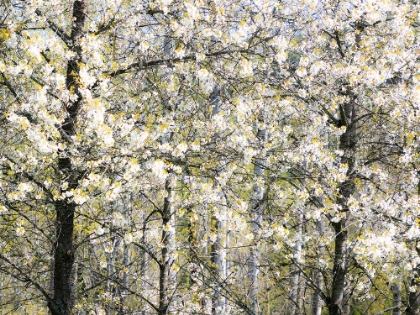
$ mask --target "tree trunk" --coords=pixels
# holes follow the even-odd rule
[[[315,282],[317,286],[320,289],[318,289],[313,292],[312,299],[312,315],[321,315],[322,313],[322,300],[319,293],[322,287],[322,274],[320,271],[316,271]]]
[[[409,301],[408,306],[406,310],[406,315],[418,315],[420,312],[419,307],[420,309],[420,294],[417,290],[416,292],[410,292],[409,295]]]
[[[201,310],[203,315],[212,315],[212,297],[210,294],[206,294],[201,300]],[[198,239],[205,239],[208,228],[212,224],[208,222],[212,220],[207,214],[207,209],[203,209],[204,215],[203,214],[201,220],[202,218],[201,225],[206,228],[200,231]],[[207,238],[206,244],[202,250],[202,256],[207,257],[211,256],[210,240]],[[207,279],[200,273],[200,280],[201,288],[203,291],[208,287],[208,283],[206,283]]]
[[[351,294],[350,290],[347,289],[349,288],[346,288],[344,294],[343,311],[343,315],[350,315],[351,313]]]
[[[342,315],[342,306],[344,294],[345,285],[346,267],[346,248],[347,232],[345,228],[344,222],[341,221],[337,223],[333,223],[334,230],[336,234],[335,241],[334,263],[333,272],[333,278],[331,295],[331,299],[328,307],[330,315]]]
[[[161,261],[159,267],[159,300],[158,315],[165,315],[170,312],[171,304],[173,302],[175,275],[172,269],[172,266],[174,262],[175,240],[175,222],[174,207],[173,203],[175,194],[174,190],[176,183],[176,176],[172,171],[168,171],[168,176],[165,182],[165,188],[166,196],[164,199],[164,203],[162,213],[162,235],[161,240],[162,244],[161,255]],[[169,59],[173,52],[173,44],[172,39],[168,37],[163,40],[163,51],[165,58]],[[167,117],[172,113],[173,109],[169,100],[164,100],[164,113]],[[169,142],[172,134],[169,130],[162,135],[161,143],[164,144]],[[167,75],[172,75],[172,68],[168,68],[168,72]]]
[[[142,249],[141,254],[141,269],[140,274],[142,281],[142,291],[144,296],[148,297],[149,292],[150,288],[149,270],[150,258],[146,251]],[[145,222],[147,216],[143,212],[142,214],[143,233],[142,240],[142,244],[146,244],[148,237],[147,222]],[[147,303],[143,303],[141,310],[141,315],[145,315],[149,314],[150,310],[150,308],[148,304]]]
[[[248,276],[250,284],[250,306],[251,314],[259,315],[260,310],[258,298],[259,288],[259,281],[258,277],[260,261],[260,252],[258,244],[259,233],[262,223],[262,215],[264,203],[264,184],[263,179],[264,171],[263,166],[265,162],[264,146],[267,138],[267,131],[265,127],[261,128],[257,127],[257,133],[256,137],[259,143],[259,156],[255,159],[254,170],[254,174],[256,179],[256,183],[254,183],[254,193],[252,203],[250,208],[251,210],[251,227],[255,244],[250,248],[249,271]],[[260,123],[264,124],[264,118]]]
[[[72,290],[74,279],[73,265],[75,260],[75,255],[73,245],[74,215],[77,204],[67,199],[55,201],[56,221],[56,235],[57,239],[54,248],[54,297],[52,301],[49,301],[48,306],[53,315],[70,315],[74,304]],[[82,97],[79,88],[79,64],[81,61],[81,54],[80,39],[83,35],[83,29],[85,22],[85,4],[84,0],[76,0],[73,4],[73,12],[72,14],[73,24],[70,37],[71,47],[68,47],[75,53],[75,57],[68,62],[67,68],[66,85],[69,90],[77,94],[77,100],[69,104],[64,104],[63,107],[67,109],[68,114],[62,126],[62,130],[63,140],[68,142],[75,133],[75,125]],[[68,190],[74,189],[77,185],[78,178],[76,172],[73,168],[68,152],[62,152],[63,157],[58,158],[58,169],[62,178],[67,180],[68,184]]]
[[[113,296],[117,293],[115,292],[118,288],[115,285],[116,278],[115,271],[116,273],[115,264],[115,253],[119,250],[118,248],[120,244],[118,243],[120,243],[116,238],[115,236],[111,238],[111,239],[113,251],[109,253],[106,253],[107,269],[107,279],[106,286],[107,292],[112,292]],[[114,307],[115,306],[110,303],[106,305],[106,307],[105,311],[106,315],[113,315],[115,311]]]
[[[346,255],[347,229],[346,224],[348,213],[348,209],[347,202],[350,196],[354,193],[355,187],[354,180],[355,154],[355,147],[357,143],[356,124],[356,104],[354,94],[350,91],[345,92],[352,99],[347,103],[340,105],[340,127],[345,126],[346,130],[340,137],[340,149],[344,152],[341,161],[341,165],[347,165],[346,180],[339,185],[339,195],[337,199],[337,203],[340,207],[339,218],[333,218],[331,223],[335,233],[335,246],[333,272],[333,278],[330,298],[328,302],[329,315],[343,315],[343,307],[345,284],[345,279],[347,271],[347,259]]]
[[[419,289],[420,285],[420,281],[416,280],[419,275],[420,275],[420,267],[418,266],[414,269],[414,274],[413,278],[410,283],[410,287],[416,288],[412,291],[409,289],[406,291],[410,293],[408,293],[408,305],[406,309],[406,315],[419,315],[420,313],[420,291]],[[418,253],[420,250],[418,249],[417,249]],[[394,295],[395,297],[395,293],[394,291]]]
[[[301,281],[300,268],[296,266],[292,266],[292,276],[291,300],[292,304],[290,310],[290,315],[298,315],[302,314],[302,305],[301,292],[302,290],[301,285]],[[297,209],[297,216],[298,220],[297,224],[297,229],[295,239],[295,245],[293,257],[296,263],[299,264],[301,259],[302,251],[302,237],[303,213],[301,209]]]
[[[212,298],[212,315],[224,315],[226,303],[225,299],[221,294],[223,283],[226,278],[226,223],[224,220],[220,220],[216,215],[212,219],[212,227],[217,235],[215,240],[211,247],[211,258],[213,266],[214,292]],[[220,93],[221,93],[219,85],[215,84],[208,100],[212,110],[212,116],[217,115],[220,111],[221,98]],[[215,184],[215,189],[219,188],[220,202],[221,203],[225,204],[222,188]],[[219,211],[226,211],[224,209]]]
[[[392,315],[401,315],[400,306],[401,308],[401,292],[400,287],[397,283],[393,283],[391,287],[391,289],[393,293],[393,308]]]
[[[125,243],[127,242],[122,241],[123,253],[123,263],[124,269],[123,267],[122,282],[122,286],[119,286],[119,291],[120,303],[118,309],[118,315],[124,315],[124,306],[127,289],[129,286],[129,273],[128,269],[130,264],[130,243]],[[125,219],[129,220],[129,216],[127,212],[129,211],[125,210],[124,213]]]
[[[317,268],[315,272],[315,282],[316,288],[313,293],[312,300],[312,315],[321,315],[322,311],[322,302],[321,293],[323,285],[323,278],[322,273],[320,270],[320,265],[318,260],[317,264]],[[321,238],[323,235],[323,225],[321,219],[317,222],[317,227]],[[319,250],[318,254],[322,259],[324,251],[322,247],[320,247]]]
[[[225,247],[226,247],[225,240],[226,227],[225,222],[221,221],[216,218],[213,218],[215,232],[217,233],[216,239],[212,246],[212,261],[214,270],[213,274],[215,285],[214,292],[212,300],[212,315],[225,315],[225,300],[221,293],[226,274],[226,268],[225,264],[226,260]]]
[[[73,242],[73,232],[74,224],[73,222],[75,209],[75,205],[67,202],[68,201],[60,201],[56,203],[57,219],[57,239],[54,258],[55,263],[54,268],[54,299],[48,303],[48,306],[53,315],[70,315],[73,306],[72,295],[72,277],[73,273],[72,270],[74,261]]]
[[[418,264],[414,270],[414,272],[410,285],[410,287],[414,287],[415,289],[413,291],[409,289],[407,290],[408,294],[408,305],[406,309],[406,315],[416,315],[420,314],[420,281],[417,280],[420,275],[420,267]],[[417,188],[417,194],[420,198],[420,181],[418,181]],[[416,250],[418,256],[419,254],[420,257],[420,248],[418,243],[416,241]],[[418,172],[418,177],[420,174],[420,172]]]
[[[162,214],[162,223],[163,227],[162,232],[162,242],[160,271],[159,278],[159,308],[158,315],[164,315],[168,314],[173,293],[174,274],[171,271],[174,260],[175,240],[175,222],[173,205],[174,197],[175,175],[170,173],[166,179],[165,188],[167,195],[165,198]]]
[[[197,237],[196,224],[194,218],[194,213],[190,207],[187,208],[188,214],[187,218],[188,236],[188,244],[189,248],[188,261],[190,267],[189,288],[193,287],[193,285],[197,282],[199,275],[199,271],[198,267],[199,259],[197,256],[199,248],[198,247],[198,241]]]

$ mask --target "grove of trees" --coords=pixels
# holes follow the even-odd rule
[[[0,0],[0,249],[0,314],[105,315],[151,314],[256,315],[293,315],[420,314],[420,82],[419,3],[411,0]]]

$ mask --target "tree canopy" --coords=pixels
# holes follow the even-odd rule
[[[362,314],[420,314],[420,164],[419,153],[420,113],[419,4],[412,0],[121,0],[117,1],[71,0],[3,0],[0,4],[0,240],[0,310],[6,314],[160,314],[242,314],[339,315]]]

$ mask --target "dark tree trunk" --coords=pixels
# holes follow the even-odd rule
[[[419,278],[420,272],[420,268],[419,266],[415,268],[414,272],[414,276],[412,280],[411,281],[410,286],[413,287],[417,288],[412,292],[409,290],[406,291],[410,291],[408,294],[408,305],[405,311],[406,315],[419,315],[420,313],[420,291],[418,287],[420,287],[420,282],[416,280],[418,276]],[[418,248],[417,250],[418,254],[420,251]]]
[[[344,152],[341,161],[341,165],[347,165],[347,171],[346,175],[347,179],[339,185],[339,191],[340,195],[337,199],[337,203],[340,207],[340,218],[337,223],[334,219],[332,223],[335,234],[335,250],[334,255],[333,278],[330,296],[327,304],[330,315],[343,315],[343,306],[345,286],[345,279],[347,271],[346,243],[347,241],[347,225],[348,209],[347,202],[350,196],[354,193],[355,187],[354,181],[355,151],[355,147],[357,143],[356,124],[356,104],[354,94],[350,91],[344,92],[351,97],[351,101],[340,105],[340,127],[345,125],[346,131],[340,137],[340,149]]]
[[[173,174],[169,174],[165,184],[165,189],[168,194],[164,201],[164,205],[162,213],[162,223],[163,227],[162,234],[162,242],[163,246],[161,250],[161,256],[162,260],[159,267],[160,268],[159,281],[159,306],[158,315],[165,315],[169,313],[170,306],[171,302],[174,277],[173,273],[171,271],[172,265],[174,261],[173,255],[175,238],[174,229],[174,215],[173,210],[174,192],[175,178]]]
[[[59,200],[54,204],[56,213],[56,235],[57,239],[53,249],[54,251],[54,296],[53,300],[49,301],[48,306],[53,315],[70,315],[74,304],[72,291],[74,274],[72,271],[75,259],[73,241],[74,219],[76,204],[68,199]],[[75,0],[73,6],[73,25],[70,37],[70,48],[75,53],[75,57],[68,62],[67,69],[66,84],[68,89],[77,95],[77,100],[69,104],[63,104],[68,113],[61,130],[63,139],[69,144],[70,139],[75,133],[75,124],[77,120],[77,116],[82,97],[79,88],[78,78],[79,74],[79,63],[81,60],[81,49],[79,41],[83,34],[83,29],[85,21],[85,5],[84,0]],[[78,180],[76,170],[74,170],[68,152],[61,152],[63,157],[58,159],[58,166],[59,176],[68,182],[68,190],[75,188]]]
[[[420,314],[420,292],[416,290],[415,292],[410,292],[409,294],[409,298],[408,300],[409,302],[408,306],[406,310],[406,315],[416,315]]]
[[[149,269],[150,263],[150,258],[148,254],[145,249],[144,251],[142,248],[141,255],[141,270],[140,274],[142,281],[142,289],[146,296],[147,293],[150,289]],[[147,216],[143,211],[142,215],[143,227],[143,236],[142,243],[146,242],[148,238],[148,233],[147,224],[145,221]],[[150,313],[150,308],[148,304],[144,303],[141,309],[141,315],[146,315]]]
[[[75,205],[64,200],[56,203],[57,221],[57,239],[54,258],[55,259],[54,274],[54,303],[62,310],[57,313],[51,312],[54,314],[70,314],[72,305],[71,297],[72,295],[72,270],[74,261],[73,242],[73,222],[75,209]]]

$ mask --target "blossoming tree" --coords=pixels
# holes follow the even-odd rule
[[[323,309],[331,315],[391,311],[418,315],[420,300],[419,280],[418,134],[419,80],[417,2],[391,0],[303,1],[291,0],[209,1],[197,0],[75,1],[9,0],[0,5],[0,130],[3,140],[0,145],[1,172],[0,185],[0,302],[6,311],[54,314],[305,314],[321,314]]]

